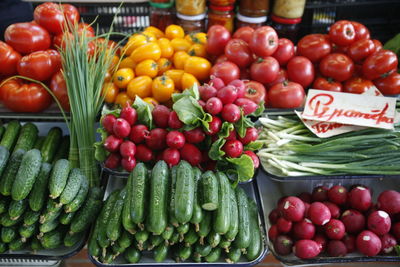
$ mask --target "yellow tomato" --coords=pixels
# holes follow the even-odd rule
[[[174,24],[170,25],[165,29],[165,37],[171,40],[175,38],[184,38],[184,31],[182,27]]]
[[[175,53],[173,59],[174,67],[177,69],[182,69],[183,71],[185,63],[187,59],[189,59],[190,56],[185,52],[183,51],[179,51]]]
[[[102,94],[106,103],[114,103],[119,92],[119,90],[117,86],[113,83],[109,82],[106,83],[105,82],[102,88]]]
[[[158,44],[154,42],[150,42],[143,45],[134,50],[130,56],[133,61],[137,63],[142,61],[146,59],[150,59],[157,60],[161,57],[161,50]]]
[[[157,42],[161,50],[161,57],[166,58],[170,58],[173,56],[174,52],[174,50],[170,43],[170,41],[166,38],[160,38]]]
[[[181,88],[181,80],[184,73],[184,72],[185,71],[176,69],[172,69],[167,71],[163,74],[165,75],[172,79],[174,83],[175,87],[175,89],[180,90]]]
[[[203,44],[204,46],[207,42],[207,34],[202,32],[199,32],[194,34],[193,42],[196,43]]]
[[[181,86],[182,90],[190,89],[194,84],[200,85],[199,81],[196,78],[196,77],[189,73],[184,73],[181,80]]]
[[[192,36],[195,34],[186,34],[184,38],[186,40],[191,44],[193,44],[194,43],[192,39]]]
[[[104,82],[110,82],[112,80],[112,76],[110,72],[108,71],[107,70],[104,80]]]
[[[191,46],[191,44],[186,40],[182,38],[175,38],[171,40],[171,45],[173,48],[175,52],[180,51],[188,51]]]
[[[119,69],[114,75],[113,81],[115,85],[119,88],[126,88],[128,84],[135,76],[133,70],[129,68],[121,68],[123,69]]]
[[[146,36],[141,34],[134,34],[129,38],[127,43],[123,48],[122,50],[123,54],[127,55],[128,56],[137,48],[149,42]]]
[[[168,70],[170,70],[172,67],[172,62],[166,58],[161,58],[157,61],[158,67],[158,75],[161,75]]]
[[[199,44],[194,44],[189,48],[188,53],[191,56],[196,56],[205,58],[207,55],[205,45]]]
[[[164,102],[170,99],[172,94],[174,91],[174,83],[172,79],[165,75],[161,76],[159,76],[154,79],[152,85],[152,95],[156,100],[160,102]]]
[[[153,42],[157,40],[157,39],[155,34],[151,32],[144,31],[139,34],[141,34],[145,36],[147,38],[148,42]]]
[[[126,92],[120,92],[117,96],[115,102],[117,104],[121,106],[122,107],[124,107],[128,105],[131,106],[132,104],[132,99],[130,98],[129,97]]]
[[[151,105],[155,106],[159,104],[159,102],[155,99],[152,97],[147,97],[143,99],[144,101]]]
[[[150,77],[153,78],[157,76],[158,72],[158,66],[157,62],[151,59],[146,59],[137,64],[136,69],[135,67],[135,72],[137,76],[145,75]]]
[[[135,69],[135,68],[137,64],[129,57],[127,57],[123,59],[120,63],[118,69],[127,68]]]
[[[109,69],[111,71],[115,69],[118,64],[120,60],[120,58],[116,55],[115,54],[112,58],[111,63]]]
[[[130,81],[130,82],[127,87],[127,93],[129,97],[133,99],[137,96],[143,98],[151,96],[152,84],[152,79],[148,76],[139,76]]]
[[[211,64],[207,59],[195,56],[191,57],[189,57],[186,61],[184,65],[184,71],[193,75],[198,79],[202,81],[208,78],[209,78],[210,71],[211,67]]]
[[[164,37],[164,33],[159,29],[153,26],[148,26],[150,27],[145,28],[144,32],[150,32],[154,34],[157,39]]]

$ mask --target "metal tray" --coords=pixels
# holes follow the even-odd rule
[[[64,122],[65,121],[63,116],[58,107],[54,102],[50,107],[43,111],[39,113],[23,113],[13,112],[8,109],[1,104],[0,105],[0,119],[5,120],[10,120],[15,119],[27,121],[36,121],[34,122],[41,121],[60,121]],[[67,118],[68,118],[70,114],[66,113]]]

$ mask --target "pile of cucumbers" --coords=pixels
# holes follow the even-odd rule
[[[98,188],[89,188],[88,180],[81,170],[76,168],[71,168],[70,163],[66,158],[68,154],[68,146],[64,145],[61,128],[52,128],[46,137],[39,139],[37,127],[31,123],[26,123],[22,127],[18,121],[11,121],[6,128],[0,127],[1,136],[0,147],[0,254],[7,251],[28,250],[35,252],[42,249],[55,249],[64,245],[68,247],[73,246],[83,239],[84,233],[89,227],[102,206],[102,191]]]
[[[251,261],[256,259],[262,251],[263,243],[258,217],[258,208],[254,201],[248,198],[241,186],[234,188],[225,173],[208,171],[203,173],[197,168],[191,166],[187,161],[182,161],[176,166],[169,168],[164,161],[158,161],[152,170],[148,170],[143,163],[139,163],[130,174],[125,187],[110,193],[93,228],[88,244],[89,254],[102,263],[111,263],[120,255],[129,263],[136,263],[140,261],[142,253],[152,253],[155,262],[162,262],[168,258],[172,258],[177,262],[191,261],[196,262],[215,262],[225,260],[230,263],[238,262],[243,255],[245,261]]]

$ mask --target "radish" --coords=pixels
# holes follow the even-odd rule
[[[209,131],[205,133],[208,135],[212,135],[210,136],[216,135],[220,131],[222,124],[222,122],[220,118],[216,116],[213,116],[211,122],[209,122]]]
[[[223,108],[223,104],[221,100],[219,98],[215,97],[212,97],[208,99],[205,106],[205,110],[212,115],[216,115],[220,113],[221,112]]]
[[[385,211],[391,215],[393,215],[400,212],[400,193],[396,191],[392,190],[386,190],[379,195],[378,200],[378,206],[381,210]]]
[[[293,243],[292,239],[288,236],[284,235],[279,235],[275,240],[273,244],[274,246],[275,251],[280,255],[289,255],[291,252],[292,254]]]
[[[222,149],[226,154],[228,157],[235,158],[239,157],[242,154],[243,150],[243,145],[240,141],[236,140],[231,140],[226,142]]]
[[[382,245],[380,238],[374,233],[370,231],[366,230],[365,230],[358,235],[356,241],[356,245],[359,251],[363,254],[367,256],[373,256],[377,255],[381,251]]]
[[[268,235],[269,239],[273,241],[278,237],[279,233],[278,229],[276,225],[272,225],[268,231]]]
[[[329,201],[337,205],[344,205],[347,201],[347,190],[345,187],[338,185],[336,185],[329,189],[328,193],[328,197]]]
[[[112,152],[116,152],[119,150],[121,143],[122,145],[123,139],[118,137],[111,135],[107,137],[104,142],[104,147],[107,151]]]
[[[318,186],[313,189],[312,196],[312,200],[314,201],[323,202],[328,200],[328,188],[324,186]]]
[[[236,132],[237,131],[233,130],[229,132],[229,136],[224,139],[228,141],[231,140],[236,140],[237,137]]]
[[[325,251],[327,243],[328,242],[326,237],[322,234],[318,233],[314,236],[313,240],[319,245],[321,252]]]
[[[151,130],[148,136],[145,137],[145,141],[147,146],[151,149],[156,150],[161,150],[165,148],[166,146],[166,138],[168,131],[162,128],[156,128],[152,130]]]
[[[129,139],[135,143],[135,144],[139,144],[144,142],[146,137],[149,135],[148,127],[147,126],[142,124],[140,124],[132,126],[129,137]]]
[[[217,89],[211,85],[207,84],[203,84],[205,85],[199,87],[200,98],[204,101],[206,101],[212,97],[215,97],[217,94]]]
[[[390,231],[391,227],[391,220],[389,216],[389,214],[384,211],[380,210],[372,212],[368,217],[367,222],[368,229],[372,231],[376,234],[378,235],[382,235],[386,234]]]
[[[400,240],[400,222],[398,222],[393,225],[391,230],[393,235],[394,235],[397,240]]]
[[[183,123],[180,121],[178,116],[176,112],[175,111],[171,111],[169,115],[168,122],[168,126],[173,129],[178,129],[182,127],[183,127]]]
[[[245,98],[238,98],[234,103],[238,106],[242,108],[244,113],[244,115],[248,115],[256,111],[258,107],[256,103],[249,99]]]
[[[315,227],[309,219],[304,219],[299,222],[295,223],[293,226],[293,233],[295,238],[298,239],[311,239],[314,237],[315,233]]]
[[[316,242],[312,240],[308,240],[305,239],[297,241],[294,247],[294,252],[296,256],[302,259],[310,259],[315,257],[319,255],[321,251],[320,245]]]
[[[107,158],[104,163],[105,167],[111,169],[117,169],[119,167],[121,159],[121,156],[117,153],[111,153]]]
[[[317,225],[324,225],[329,222],[331,218],[331,214],[329,209],[327,206],[320,202],[315,202],[311,204],[308,213],[310,218],[313,223]]]
[[[136,122],[138,118],[137,111],[132,107],[128,105],[123,108],[122,109],[120,114],[120,118],[122,118],[126,120],[130,125],[134,125]]]
[[[135,156],[136,150],[136,145],[132,142],[127,140],[123,142],[122,143],[120,146],[120,150],[119,148],[120,153],[123,158],[130,158]]]
[[[334,257],[342,257],[346,255],[347,253],[347,248],[343,241],[337,240],[330,240],[327,246],[327,252],[329,256]]]
[[[285,219],[296,222],[301,221],[304,217],[304,209],[305,211],[304,203],[298,198],[293,196],[289,196],[283,200],[283,204],[281,205],[280,206],[280,211]]]
[[[245,151],[242,153],[247,155],[252,159],[254,168],[258,168],[260,163],[258,156],[252,151],[249,150]]]
[[[239,135],[238,139],[245,145],[249,144],[249,143],[257,140],[258,136],[258,130],[254,127],[250,127],[246,129],[246,133],[244,137],[242,139]]]
[[[121,163],[122,167],[127,171],[130,172],[135,168],[136,164],[136,159],[133,157],[129,158],[122,158]]]
[[[205,138],[206,135],[205,134],[202,129],[198,127],[198,128],[193,129],[188,131],[184,131],[183,133],[185,137],[186,142],[190,143],[195,144],[202,142]]]
[[[335,219],[338,219],[340,216],[340,209],[336,204],[326,201],[322,203],[325,205],[326,205],[329,209],[331,213],[331,217]]]
[[[221,113],[223,119],[228,122],[232,122],[232,123],[236,122],[240,119],[241,115],[241,113],[240,109],[237,105],[233,104],[228,104],[224,106]]]
[[[277,224],[276,223],[279,232],[282,233],[287,233],[291,231],[292,227],[292,222],[281,217],[281,218],[278,219]]]
[[[102,124],[104,128],[109,134],[113,134],[113,128],[114,124],[117,119],[114,115],[111,114],[107,114],[109,115],[104,116],[102,120]]]
[[[155,125],[160,128],[167,128],[168,126],[168,121],[170,113],[171,112],[169,108],[163,105],[156,105],[153,110],[152,113]]]
[[[280,218],[280,214],[278,210],[279,209],[273,209],[268,216],[269,220],[271,224],[276,224],[278,219]]]
[[[300,193],[297,197],[301,199],[303,202],[307,203],[311,203],[312,201],[312,197],[310,193],[306,192],[301,192],[303,193]]]
[[[304,217],[309,219],[309,209],[311,204],[306,202],[304,202],[305,209],[304,213]]]
[[[367,211],[372,205],[371,193],[370,192],[366,187],[361,186],[357,186],[350,191],[348,197],[348,201],[351,207],[360,211]]]
[[[355,234],[361,232],[365,227],[366,220],[363,214],[356,210],[346,210],[346,211],[342,213],[341,220],[345,226],[347,232],[349,233],[353,233]]]
[[[394,248],[397,244],[395,237],[390,234],[387,233],[380,237],[382,245],[381,253],[382,252],[388,254],[392,252]]]
[[[328,238],[336,240],[339,240],[343,238],[345,234],[345,227],[343,223],[339,220],[335,219],[331,219],[325,226],[325,233]]]
[[[180,160],[180,154],[178,150],[179,149],[173,148],[168,148],[164,150],[162,156],[163,154],[163,159],[170,167],[178,164]]]
[[[131,128],[130,124],[124,119],[120,118],[119,118],[114,122],[113,127],[113,131],[116,136],[121,138],[125,138],[126,137],[130,134]]]
[[[185,143],[185,135],[178,131],[169,131],[166,137],[166,143],[168,147],[173,148],[179,149],[182,148]]]
[[[355,236],[346,234],[342,240],[346,247],[348,253],[352,253],[352,252],[356,251],[356,240]]]
[[[237,80],[239,79],[231,81],[228,85],[234,86],[236,90],[238,99],[239,98],[243,98],[245,96],[246,90],[245,83],[241,80]]]
[[[197,147],[192,144],[188,143],[184,143],[186,144],[180,149],[180,153],[181,159],[188,161],[192,166],[196,166],[200,164],[202,160],[202,157],[201,152]]]
[[[237,92],[234,86],[228,85],[221,89],[217,92],[217,97],[221,100],[224,105],[234,103],[238,96]]]
[[[216,77],[212,77],[210,81],[209,80],[209,85],[210,85],[217,89],[218,90],[219,90],[225,86],[225,85],[224,81],[220,78]]]
[[[146,146],[142,144],[139,144],[136,148],[136,152],[135,157],[140,161],[144,162],[148,162],[152,160],[154,156],[152,150],[151,150]]]

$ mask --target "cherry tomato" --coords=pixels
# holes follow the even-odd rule
[[[278,73],[277,77],[273,82],[266,84],[266,87],[269,88],[278,83],[281,83],[287,80],[288,80],[288,74],[286,70],[286,69],[281,68]]]
[[[57,51],[53,50],[54,52],[40,51],[34,52],[21,58],[18,64],[17,69],[19,74],[39,81],[45,81],[50,79],[54,73],[60,69],[61,62],[57,59],[55,53],[58,53]],[[51,53],[55,52],[53,55]]]
[[[238,29],[237,29],[233,35],[233,39],[234,38],[240,39],[244,41],[248,44],[250,43],[252,36],[253,32],[254,34],[254,29],[248,26],[244,26],[246,27],[242,27]]]
[[[257,104],[258,104],[263,101],[266,103],[267,101],[267,93],[265,87],[261,83],[254,81],[245,81],[246,92],[245,97],[246,98],[251,100]]]
[[[236,64],[239,68],[243,68],[249,66],[252,61],[252,54],[250,49],[247,43],[244,41],[240,39],[231,39],[227,44],[225,47],[225,54],[228,60]]]
[[[234,80],[239,79],[240,75],[240,71],[237,65],[229,61],[224,61],[226,62],[219,63],[215,65],[211,68],[210,75],[211,76],[217,77],[222,79],[223,80],[225,84],[229,84],[230,82]]]
[[[388,76],[384,78],[380,78],[373,81],[375,85],[383,94],[388,95],[395,95],[400,94],[400,74],[396,72],[394,72]]]
[[[370,33],[366,26],[358,22],[352,21],[351,22],[355,30],[355,41],[361,40],[364,39],[370,39]]]
[[[135,75],[140,76],[145,75],[150,77],[153,78],[157,76],[159,69],[158,71],[158,66],[157,62],[151,59],[146,59],[137,64],[135,68]]]
[[[364,79],[360,77],[353,77],[345,82],[343,86],[343,91],[348,93],[361,94],[367,91],[372,87],[375,85],[369,80]]]
[[[330,40],[336,44],[340,46],[345,46],[349,45],[355,41],[356,39],[356,34],[355,29],[352,23],[352,22],[345,20],[340,20],[335,23],[330,27],[329,34]]]
[[[155,42],[151,42],[140,46],[133,51],[130,56],[133,61],[137,63],[138,63],[146,59],[152,59],[156,61],[160,58],[161,58],[161,50],[160,46],[156,43]]]
[[[315,73],[314,71],[314,67],[311,61],[305,57],[301,56],[295,56],[288,62],[287,67],[288,76],[291,81],[298,83],[304,88],[308,87],[312,82],[313,82]]]
[[[319,62],[322,58],[331,53],[332,48],[331,44],[329,40],[329,36],[324,34],[310,34],[305,36],[298,42],[297,47],[297,54],[306,57],[312,62],[315,63]]]
[[[353,75],[354,71],[354,64],[352,60],[347,56],[343,54],[337,53],[333,53],[323,58],[319,65],[319,69],[321,74],[325,76],[333,79],[340,82],[347,80]]]
[[[381,42],[379,40],[375,39],[371,40],[374,42],[375,48],[375,52],[377,52],[381,50],[382,50],[383,46]]]
[[[269,89],[268,94],[269,105],[274,108],[296,108],[301,107],[304,101],[305,95],[304,89],[299,83],[291,82],[282,82],[284,83],[279,83],[275,85]]]
[[[271,56],[267,56],[269,57],[261,58],[252,64],[250,70],[250,74],[252,79],[261,83],[266,84],[272,82],[277,78],[279,71],[279,64],[277,60],[273,57]]]
[[[312,87],[314,89],[324,90],[328,91],[341,92],[342,90],[342,84],[333,80],[330,78],[319,77],[315,79],[315,80]]]
[[[208,54],[213,55],[220,55],[224,53],[224,49],[231,37],[230,33],[224,26],[218,25],[213,25],[208,29],[207,36],[206,50]]]
[[[368,39],[362,39],[357,41],[350,45],[348,49],[347,54],[352,60],[356,62],[360,62],[375,52],[375,45],[373,41]]]
[[[398,65],[398,60],[396,54],[389,50],[381,50],[371,55],[364,61],[363,66],[363,74],[366,79],[373,80],[384,76],[391,72],[396,70]]]
[[[285,66],[289,60],[295,55],[294,46],[293,42],[288,39],[284,38],[280,38],[278,42],[278,47],[277,49],[272,56],[273,57],[279,62],[280,66]]]
[[[260,57],[264,57],[272,55],[277,49],[278,47],[278,36],[276,32],[272,27],[268,26],[264,26],[255,30],[252,36],[252,38],[250,42],[250,47],[253,52],[254,53],[258,56]]]
[[[37,51],[41,50],[45,50],[49,48],[51,44],[51,39],[49,33],[43,28],[35,23],[29,22],[24,23],[16,23],[8,26],[5,32],[4,36],[6,43],[13,47],[17,51],[22,54],[28,54]]]
[[[152,87],[152,96],[159,102],[164,102],[170,99],[172,94],[174,91],[174,83],[172,79],[165,75],[157,77],[153,80]]]
[[[172,24],[173,25],[169,25],[165,30],[165,37],[171,40],[175,38],[184,38],[184,31],[182,27],[178,25]]]
[[[187,59],[184,65],[184,71],[193,75],[199,80],[203,81],[209,78],[210,71],[211,67],[211,64],[207,59],[195,56],[192,56]]]
[[[176,69],[180,69],[183,70],[184,68],[185,63],[190,57],[191,56],[184,51],[179,51],[174,54],[173,59],[174,66]]]
[[[21,58],[21,55],[10,46],[4,42],[0,41],[0,75],[9,76],[13,75],[17,73],[17,65]]]
[[[50,88],[53,93],[60,103],[62,107],[65,111],[69,111],[70,109],[68,94],[66,83],[64,79],[64,77],[61,71],[56,72],[51,79],[50,84]]]

